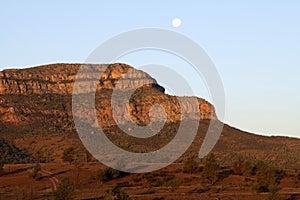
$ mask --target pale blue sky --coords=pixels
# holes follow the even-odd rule
[[[194,40],[204,49],[214,62],[223,81],[226,97],[226,122],[241,129],[257,133],[271,135],[284,135],[300,137],[300,92],[300,11],[300,1],[259,0],[239,1],[222,0],[200,1],[163,1],[153,0],[151,1],[8,1],[0,3],[0,69],[9,68],[18,68],[58,62],[84,62],[88,55],[99,45],[110,37],[129,30],[146,27],[156,27],[174,30],[186,35]],[[182,25],[176,28],[172,27],[171,21],[175,16],[182,19]]]

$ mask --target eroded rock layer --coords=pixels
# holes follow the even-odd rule
[[[129,113],[130,119],[139,124],[146,125],[149,123],[153,105],[161,105],[161,109],[156,110],[157,114],[153,116],[152,120],[160,121],[165,114],[168,122],[180,121],[183,117],[191,120],[196,119],[200,116],[201,119],[216,119],[216,117],[213,106],[204,99],[192,97],[181,97],[171,96],[164,93],[164,88],[159,85],[156,81],[145,72],[135,69],[128,65],[118,63],[107,65],[71,64],[54,64],[24,69],[19,69],[5,70],[0,72],[0,119],[3,126],[10,124],[21,126],[24,131],[32,129],[29,127],[35,127],[34,131],[44,126],[53,128],[53,133],[55,130],[64,131],[68,131],[73,130],[73,126],[72,107],[72,94],[84,96],[91,82],[96,81],[97,89],[95,100],[98,120],[104,127],[110,126],[116,123],[127,123],[128,119],[125,117],[125,113]],[[111,97],[113,92],[117,93],[125,98],[130,94],[127,105],[122,101],[112,103]],[[73,90],[76,77],[82,89]],[[83,117],[89,116],[89,112],[94,112],[90,110],[79,114]],[[113,112],[120,117],[116,120],[112,115]],[[80,68],[87,73],[78,73]],[[199,104],[196,106],[192,102],[196,100]],[[136,90],[135,86],[140,86],[144,85]]]

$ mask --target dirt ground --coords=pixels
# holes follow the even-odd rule
[[[106,169],[101,163],[85,163],[78,167],[67,163],[50,163],[46,164],[41,164],[42,170],[36,179],[30,177],[34,164],[5,165],[4,172],[0,177],[0,199],[52,199],[54,192],[63,178],[68,177],[75,183],[75,195],[76,199],[103,199],[111,187],[117,183],[121,185],[123,190],[133,199],[149,200],[168,199],[235,199],[244,199],[251,200],[266,199],[270,193],[258,193],[252,189],[251,178],[237,175],[231,174],[223,178],[212,185],[203,184],[200,180],[200,174],[196,173],[194,174],[182,173],[182,164],[174,164],[158,171],[145,174],[129,174],[124,177],[108,181],[104,183],[98,180],[96,176],[97,172]],[[291,176],[287,175],[280,181],[279,199],[300,199],[300,189]]]

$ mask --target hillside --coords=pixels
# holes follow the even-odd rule
[[[31,163],[35,161],[35,159],[29,154],[25,151],[16,147],[16,146],[9,143],[3,139],[0,138],[0,161],[3,160],[4,162],[4,164],[11,163]]]
[[[69,146],[77,146],[82,153],[86,152],[76,132],[72,115],[72,96],[74,81],[80,64],[53,64],[44,66],[15,70],[5,70],[0,73],[0,131],[1,137],[9,138],[17,148],[24,149],[33,155],[36,151],[51,152],[47,154],[48,160],[60,162],[62,151]],[[111,64],[107,69],[97,84],[96,101],[97,118],[109,138],[116,144],[126,149],[136,152],[141,152],[155,150],[165,145],[173,138],[177,131],[181,120],[180,115],[180,107],[177,98],[164,93],[164,89],[149,75],[124,64]],[[298,168],[300,164],[300,139],[281,137],[268,137],[247,133],[225,125],[220,138],[213,151],[224,165],[236,158],[242,157],[252,160],[261,159],[284,168]],[[161,132],[157,136],[146,139],[139,139],[126,135],[117,127],[111,111],[110,102],[113,90],[117,83],[120,87],[118,93],[126,92],[132,85],[139,84],[146,85],[134,92],[130,100],[130,108],[121,107],[115,108],[118,115],[122,115],[129,110],[132,120],[141,125],[149,124],[149,110],[152,104],[161,104],[167,112],[167,121]],[[201,109],[199,127],[197,136],[193,144],[185,154],[178,162],[192,155],[197,155],[210,121],[217,120],[213,106],[204,99],[197,98]],[[196,108],[187,104],[187,118],[181,119],[191,123],[197,118],[195,113]],[[107,65],[92,65],[97,69],[103,70]],[[190,133],[190,126],[185,125],[186,134]],[[127,125],[127,120],[120,120],[119,124]],[[193,97],[178,97],[187,100]],[[130,75],[122,78],[126,72]],[[82,116],[88,116],[88,113],[82,113]],[[93,79],[88,74],[87,79]],[[84,95],[79,92],[75,95]]]

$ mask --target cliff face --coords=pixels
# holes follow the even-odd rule
[[[198,108],[187,102],[193,97],[177,97],[168,95],[164,93],[164,88],[158,85],[156,81],[147,74],[128,65],[124,64],[98,65],[64,64],[54,64],[25,69],[13,70],[5,70],[0,73],[0,116],[2,131],[10,124],[17,126],[23,126],[19,133],[26,132],[36,132],[39,126],[43,130],[45,129],[51,132],[59,131],[68,132],[74,129],[72,115],[72,95],[75,78],[80,66],[88,68],[93,68],[97,72],[104,71],[97,83],[96,102],[96,106],[98,121],[105,126],[110,126],[116,123],[112,116],[112,110],[114,110],[120,118],[117,123],[126,123],[126,119],[122,117],[125,112],[129,112],[132,120],[140,124],[148,124],[150,121],[149,115],[152,105],[157,104],[162,105],[164,109],[158,111],[158,116],[163,115],[164,110],[167,114],[167,121],[172,122],[181,121],[181,108],[178,101],[179,98],[185,102],[186,115],[190,119],[197,119],[196,112]],[[136,90],[131,96],[129,106],[125,106],[121,104],[117,104],[118,106],[111,107],[111,97],[113,90],[119,90],[116,92],[125,93],[132,89],[136,85],[145,85],[140,89]],[[200,106],[200,119],[216,119],[216,117],[213,106],[203,99],[197,98]],[[78,77],[81,82],[94,78],[93,74],[86,73],[83,77]],[[82,95],[83,91],[75,91],[75,95]],[[82,113],[82,115],[88,115],[88,113]],[[153,120],[161,120],[158,117]],[[114,87],[118,84],[117,88]]]
[[[16,70],[5,70],[0,73],[0,94],[21,94],[25,95],[38,94],[71,94],[73,91],[73,86],[79,67],[88,68],[92,66],[96,73],[103,71],[108,66],[104,65],[70,64],[53,64],[26,69]],[[133,85],[146,84],[154,82],[156,85],[156,81],[147,74],[141,71],[134,69],[128,65],[124,64],[115,64],[109,65],[108,69],[102,75],[98,85],[98,89],[113,89],[116,82],[121,78],[123,74],[129,71],[128,75],[119,83],[122,90],[128,90]],[[84,79],[88,80],[93,78],[93,76],[86,73]]]

